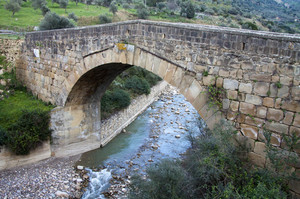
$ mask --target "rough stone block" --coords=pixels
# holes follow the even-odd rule
[[[241,102],[245,101],[246,95],[245,93],[238,93],[238,100]]]
[[[258,136],[258,129],[257,127],[244,124],[241,124],[241,131],[243,134],[244,135],[252,139],[256,140]]]
[[[281,107],[282,103],[282,99],[281,98],[277,98],[275,101],[274,108],[280,109],[279,108]]]
[[[279,147],[281,143],[281,136],[275,133],[272,133],[271,136],[270,143],[274,146],[275,146]]]
[[[263,105],[267,107],[273,108],[274,106],[274,99],[272,98],[267,97],[263,99]]]
[[[282,98],[288,97],[289,95],[289,87],[284,85],[280,88],[278,88],[278,90],[277,97]]]
[[[232,121],[236,119],[237,115],[236,112],[228,111],[227,114],[227,119]]]
[[[257,105],[262,105],[262,101],[261,97],[254,95],[246,94],[246,97],[245,102]]]
[[[254,151],[255,153],[260,155],[264,157],[266,157],[266,147],[265,143],[261,142],[255,142]]]
[[[228,109],[230,104],[230,100],[228,99],[223,99],[222,102],[222,108],[226,110],[227,109]]]
[[[254,93],[260,96],[267,96],[269,89],[269,83],[261,82],[256,82],[254,86]]]
[[[298,101],[284,100],[281,103],[281,108],[287,110],[294,112],[300,112],[300,103]]]
[[[169,83],[171,83],[171,82],[176,71],[177,66],[176,68],[176,66],[172,64],[168,64],[167,72],[166,73],[164,77],[164,80]]]
[[[224,79],[223,86],[225,89],[232,90],[237,90],[239,85],[239,82],[236,80],[228,79]]]
[[[207,75],[209,76],[203,77],[203,84],[207,86],[210,85],[214,85],[215,83],[215,77],[211,75]]]
[[[240,105],[240,112],[245,114],[256,115],[256,109],[255,105],[243,102],[241,102]]]
[[[266,118],[267,110],[267,108],[262,106],[258,107],[257,108],[257,115],[256,116],[260,118]]]
[[[241,63],[241,68],[244,70],[250,70],[254,69],[254,64],[252,62],[248,61],[245,61]]]
[[[284,76],[280,77],[280,82],[281,84],[289,86],[292,82],[293,79],[287,76]]]
[[[294,126],[290,126],[289,133],[291,135],[293,135],[295,132],[296,136],[298,136],[299,138],[300,134],[300,128],[298,128]]]
[[[281,124],[277,122],[266,122],[266,125],[265,126],[267,130],[273,131],[277,133],[284,134],[288,134],[288,126],[284,124]]]
[[[266,161],[265,157],[260,155],[253,152],[250,152],[248,156],[250,162],[259,167],[264,168],[265,166]]]
[[[250,79],[255,81],[270,82],[271,80],[271,75],[269,74],[260,74],[254,73],[250,75]]]
[[[230,105],[230,109],[234,112],[238,111],[239,107],[239,102],[237,101],[231,101]]]
[[[246,116],[245,119],[245,123],[253,126],[259,127],[259,128],[263,126],[264,122],[264,120],[259,118],[252,117]]]
[[[189,88],[187,92],[186,97],[190,103],[193,103],[196,98],[200,93],[200,91],[201,93],[203,89],[197,80],[194,79],[194,80]]]
[[[237,78],[239,79],[243,79],[243,70],[239,69],[237,72]]]
[[[267,117],[268,121],[269,120],[279,121],[282,120],[284,115],[282,110],[270,108],[268,108]]]
[[[223,70],[225,69],[220,69],[219,72],[219,76],[224,77],[229,77],[229,71]]]
[[[275,75],[273,75],[272,78],[272,80],[270,81],[274,82],[278,82],[280,79],[280,77]]]
[[[227,98],[232,100],[236,100],[237,98],[238,92],[237,91],[229,90],[227,92]]]
[[[294,113],[292,112],[285,112],[284,116],[285,114],[285,116],[283,120],[283,123],[289,125],[291,125],[293,121]]]
[[[250,94],[252,91],[252,84],[250,83],[240,83],[239,88],[239,92],[242,92]]]
[[[292,94],[293,100],[300,100],[300,86],[296,86],[292,87]]]
[[[181,82],[184,75],[184,70],[181,68],[177,67],[177,68],[171,81],[170,84],[178,88]]]
[[[300,127],[300,113],[299,112],[295,114],[295,116],[293,124],[295,126]]]
[[[275,83],[272,83],[270,86],[270,90],[268,91],[270,91],[268,96],[271,97],[277,97],[278,89]]]
[[[222,88],[223,86],[223,78],[219,77],[218,77],[216,81],[216,85],[218,88]]]

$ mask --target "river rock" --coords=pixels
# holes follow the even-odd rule
[[[175,135],[175,138],[180,138],[182,136],[179,135]]]
[[[65,192],[59,191],[58,190],[55,194],[56,196],[64,198],[69,198],[69,194]]]

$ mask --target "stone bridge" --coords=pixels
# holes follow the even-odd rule
[[[223,117],[231,121],[248,142],[252,149],[249,158],[257,160],[257,165],[265,165],[263,138],[263,128],[272,131],[272,145],[284,148],[285,144],[281,135],[290,135],[294,132],[300,135],[300,36],[287,34],[245,30],[191,24],[169,23],[135,20],[104,25],[28,33],[22,48],[22,56],[17,67],[17,75],[32,92],[44,101],[53,103],[58,106],[52,112],[51,126],[54,131],[52,149],[57,156],[87,151],[101,146],[108,142],[115,135],[109,135],[105,132],[100,132],[101,123],[100,118],[100,100],[107,87],[118,74],[134,65],[144,68],[158,75],[167,82],[176,87],[198,111],[210,128]],[[222,111],[210,106],[211,102],[207,88],[210,84],[214,88],[222,88],[226,91],[222,99]],[[84,143],[84,147],[79,147],[79,143]]]

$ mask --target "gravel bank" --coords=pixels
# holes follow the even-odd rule
[[[15,198],[13,199],[36,198],[80,198],[81,194],[81,183],[83,182],[79,174],[77,174],[73,166],[76,161],[80,158],[80,154],[75,156],[62,158],[51,158],[34,164],[7,170],[0,171],[0,198],[4,199],[8,199]]]

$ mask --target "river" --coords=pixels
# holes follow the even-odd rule
[[[136,173],[141,175],[145,175],[145,171],[148,166],[156,163],[165,158],[177,158],[187,150],[190,146],[188,139],[189,132],[200,133],[199,125],[204,126],[204,122],[200,118],[199,114],[185,98],[174,89],[162,94],[158,100],[150,105],[143,113],[138,116],[136,120],[126,127],[125,132],[120,134],[104,147],[83,154],[77,164],[84,166],[89,172],[90,183],[82,197],[83,199],[106,198],[126,198],[126,194],[128,190],[127,186],[130,182],[130,176]]]

